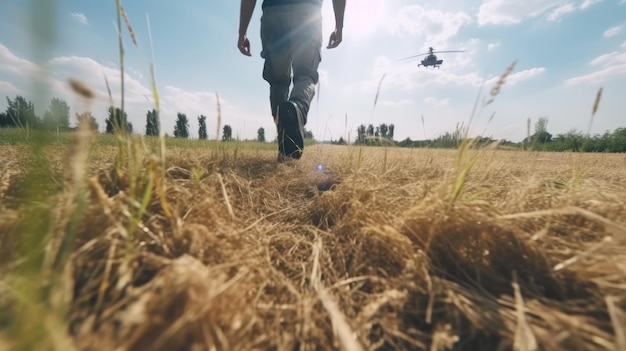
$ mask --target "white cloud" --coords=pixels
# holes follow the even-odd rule
[[[624,42],[619,46],[622,48],[626,48],[626,41]]]
[[[109,98],[106,86],[105,77],[112,92],[113,99],[115,104],[119,104],[119,98],[121,82],[120,70],[116,68],[104,65],[88,57],[70,56],[64,56],[51,59],[49,64],[54,73],[54,77],[60,81],[64,82],[71,78],[84,81],[88,86],[92,87],[100,98],[108,101]],[[146,97],[151,96],[151,90],[139,80],[125,72],[124,82],[125,94],[125,101],[129,103],[145,103]]]
[[[536,77],[542,74],[546,71],[546,67],[536,67],[534,68],[528,69],[518,72],[511,74],[506,77],[505,86],[512,86],[517,84],[523,81]],[[485,82],[485,87],[490,88],[496,84],[500,77],[493,77]]]
[[[29,77],[33,75],[39,75],[43,70],[34,63],[19,57],[9,50],[7,47],[0,43],[0,72],[4,72],[9,73],[16,76],[22,76]]]
[[[129,66],[130,67],[126,67],[126,71],[131,75],[135,77],[140,80],[142,80],[144,79],[144,75],[139,71],[133,67]]]
[[[162,103],[162,114],[171,118],[176,118],[178,113],[182,113],[186,114],[190,121],[195,121],[198,115],[212,116],[214,111],[216,111],[216,104],[217,98],[215,92],[201,91],[192,92],[173,86],[167,86],[160,92]],[[220,97],[220,104],[224,101]]]
[[[626,62],[626,53],[622,53],[615,51],[610,53],[601,55],[595,58],[591,61],[590,62],[591,65],[610,65],[615,63],[619,63]]]
[[[398,100],[384,100],[380,102],[380,105],[386,106],[397,107],[408,106],[413,104],[413,101],[408,99],[402,99]]]
[[[564,81],[568,85],[574,85],[586,83],[596,83],[601,82],[619,75],[626,74],[626,52],[619,52],[615,51],[610,53],[599,56],[594,59],[589,63],[593,66],[601,66],[598,70],[591,73],[571,78]]]
[[[450,99],[448,98],[444,98],[442,99],[434,97],[427,97],[424,99],[424,103],[427,105],[434,106],[442,106],[447,105]]]
[[[71,15],[73,17],[80,23],[86,25],[88,22],[88,20],[86,16],[82,13],[76,12],[72,12]]]
[[[0,96],[11,96],[16,95],[21,93],[21,91],[11,83],[10,82],[0,81]]]
[[[529,0],[525,1],[513,0],[484,0],[479,9],[477,16],[479,25],[498,24],[517,24],[528,18],[536,17],[561,4],[562,0]]]
[[[381,90],[386,91],[392,90],[411,91],[418,88],[440,86],[465,86],[478,87],[485,79],[475,72],[460,72],[450,69],[437,69],[421,67],[416,66],[419,63],[409,61],[401,64],[385,56],[380,56],[375,59],[371,73],[370,78],[354,85],[349,85],[344,88],[346,92],[352,92],[356,89],[360,92],[368,94],[376,92],[382,76],[385,75]]]
[[[416,35],[425,37],[425,45],[424,49],[429,46],[437,47],[443,45],[449,39],[457,35],[460,27],[471,22],[471,17],[467,14],[463,12],[445,12],[438,10],[428,10],[418,4],[401,8],[392,20],[391,29],[392,33],[399,31],[404,31],[412,35]]]
[[[563,16],[568,13],[570,13],[576,10],[574,4],[570,2],[562,5],[556,8],[551,11],[547,18],[548,21],[556,21],[560,19]]]
[[[606,80],[617,75],[626,74],[626,62],[624,64],[606,67],[602,69],[589,74],[583,75],[568,79],[564,82],[568,85],[574,85],[588,83],[598,83]]]
[[[499,47],[500,47],[501,44],[499,43],[489,43],[487,46],[487,50],[490,51],[492,51]]]
[[[120,106],[120,71],[115,67],[100,63],[88,57],[64,56],[51,59],[46,65],[45,70],[32,62],[17,56],[0,43],[0,72],[12,74],[10,82],[0,81],[0,93],[9,96],[19,93],[31,100],[30,93],[16,87],[28,86],[32,81],[33,73],[49,77],[44,83],[50,99],[53,96],[63,99],[70,105],[72,116],[76,113],[91,110],[103,129],[106,116],[106,111],[110,103],[104,76],[108,81],[114,105]],[[215,133],[214,126],[217,119],[216,97],[214,91],[189,91],[173,86],[166,86],[159,89],[162,128],[167,133],[172,133],[177,113],[185,113],[189,119],[192,136],[197,132],[197,116],[201,114],[207,116],[208,132],[213,138]],[[132,74],[125,73],[125,109],[136,133],[143,133],[146,113],[154,107],[152,103],[152,94],[149,83],[134,77],[141,74],[137,72]],[[248,116],[255,116],[255,111],[251,111],[244,107],[233,104],[226,98],[220,96],[221,114],[221,125],[229,124],[239,132],[238,122],[244,126]],[[96,97],[89,102],[79,98],[71,89],[68,83],[69,78],[79,80],[94,91]],[[48,100],[38,103],[34,101],[37,111],[41,111],[47,107]]]
[[[603,0],[584,0],[582,4],[580,5],[580,9],[583,10],[584,10],[590,7],[594,4],[598,3]]]
[[[603,36],[609,38],[607,37],[612,37],[619,34],[622,31],[623,27],[622,25],[618,25],[620,26],[615,26],[608,29],[603,33]]]

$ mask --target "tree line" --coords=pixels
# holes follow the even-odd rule
[[[522,145],[528,149],[550,151],[600,152],[604,152],[617,153],[626,152],[626,128],[622,127],[616,129],[612,132],[607,131],[602,134],[590,135],[573,129],[565,133],[558,134],[555,136],[548,132],[547,127],[549,121],[547,117],[541,117],[535,124],[535,133],[529,136],[523,140]]]
[[[375,138],[381,138],[386,139],[393,140],[394,136],[395,128],[394,124],[386,124],[384,123],[377,126],[370,124],[366,127],[364,124],[357,126],[357,138],[355,142],[357,144],[375,144]]]
[[[600,135],[591,135],[575,130],[553,136],[547,129],[549,120],[546,116],[536,120],[534,134],[530,135],[530,119],[528,130],[528,136],[518,143],[505,140],[496,140],[489,137],[479,137],[475,145],[480,146],[497,142],[508,147],[528,150],[594,152],[626,152],[626,128],[618,128],[612,132],[607,131]],[[42,118],[36,114],[34,104],[22,96],[17,95],[14,100],[6,97],[8,105],[5,111],[0,113],[0,127],[38,128],[62,131],[68,131],[73,129],[70,125],[70,106],[63,100],[56,97],[52,98]],[[402,147],[457,148],[465,137],[467,129],[463,124],[457,125],[454,131],[444,133],[433,139],[419,140],[405,139],[401,141],[394,141],[395,125],[383,123],[377,126],[361,124],[357,128],[357,137],[354,143],[358,145],[394,145]],[[134,127],[128,119],[127,113],[118,108],[108,107],[105,123],[105,133],[112,134],[117,132],[134,133]],[[157,136],[161,133],[160,117],[155,109],[146,112],[145,136]],[[174,138],[190,138],[189,118],[183,113],[177,113],[173,134]],[[76,115],[76,119],[85,119],[94,131],[99,131],[99,125],[91,111]],[[208,139],[206,116],[198,115],[198,139]],[[233,128],[228,124],[223,126],[221,141],[233,141]],[[266,142],[265,129],[261,127],[257,131],[257,141]],[[305,139],[314,139],[313,133],[305,128]],[[343,137],[336,141],[332,141],[333,144],[347,144]]]
[[[29,100],[19,95],[14,99],[6,98],[8,105],[5,111],[0,113],[0,127],[40,128],[70,130],[70,110],[69,106],[64,100],[57,98],[53,98],[50,103],[42,118],[36,115],[34,104]]]
[[[8,105],[5,111],[0,113],[0,128],[16,127],[23,128],[50,129],[50,130],[69,131],[73,129],[70,125],[70,106],[63,100],[56,97],[51,99],[50,103],[42,118],[36,114],[34,104],[19,94],[14,100],[6,97]],[[104,131],[108,134],[113,134],[117,132],[131,133],[135,132],[133,124],[128,119],[128,114],[119,108],[108,107]],[[160,119],[157,111],[153,109],[146,112],[145,136],[158,136],[161,131]],[[183,113],[177,113],[173,134],[174,138],[190,138],[190,126],[188,117]],[[93,131],[99,132],[99,123],[90,111],[76,115],[76,119],[85,119]],[[198,138],[206,140],[208,136],[206,121],[207,117],[203,115],[197,116],[198,124]],[[223,125],[221,141],[233,141],[232,129],[231,125]],[[257,141],[265,142],[265,130],[261,127],[257,132]],[[312,138],[312,133],[308,132],[306,136]]]
[[[488,137],[481,137],[475,138],[475,146],[479,147],[488,145],[497,142],[502,146],[514,149],[561,152],[565,151],[580,152],[602,152],[617,153],[626,152],[626,128],[617,128],[613,132],[607,131],[602,134],[592,135],[573,129],[565,133],[554,135],[548,132],[548,126],[549,118],[541,117],[534,123],[534,133],[530,133],[530,119],[528,125],[528,135],[520,142],[514,142],[507,140],[498,140]],[[466,136],[467,128],[462,124],[457,124],[454,131],[444,133],[433,139],[419,140],[414,141],[408,138],[395,144],[399,147],[445,148],[458,148]]]

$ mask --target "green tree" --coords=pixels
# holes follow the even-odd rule
[[[127,112],[122,113],[121,109],[110,106],[107,110],[107,119],[105,120],[106,126],[105,131],[107,134],[122,133],[131,133],[133,128],[132,124],[128,123],[127,118]]]
[[[198,116],[199,129],[198,131],[199,139],[206,140],[208,137],[206,122],[206,116],[202,115]]]
[[[399,146],[402,147],[412,147],[413,145],[413,141],[409,138],[411,137],[407,137],[406,139],[398,143]]]
[[[552,141],[553,146],[550,149],[554,151],[576,151],[574,152],[582,151],[583,145],[585,142],[586,137],[582,133],[575,130],[571,130],[564,134],[558,134]]]
[[[547,130],[548,121],[549,121],[547,117],[540,117],[535,124],[535,133],[533,138],[533,142],[543,144],[551,142],[552,136]]]
[[[50,105],[44,115],[43,120],[43,124],[46,128],[53,129],[59,128],[60,129],[69,129],[70,109],[68,104],[63,100],[55,97],[51,101]]]
[[[582,151],[587,152],[604,152],[608,151],[608,147],[610,142],[611,135],[608,131],[601,135],[595,135],[592,137],[587,138],[583,144],[583,147]]]
[[[387,124],[384,123],[379,126],[380,134],[381,137],[386,138],[388,137],[388,131],[389,129]]]
[[[390,140],[393,140],[394,138],[394,132],[395,128],[394,124],[389,124],[388,129],[388,131],[387,135]]]
[[[367,128],[367,136],[374,136],[375,132],[374,127],[372,124],[369,124]]]
[[[331,144],[340,145],[347,145],[346,141],[342,138],[344,137],[340,137],[337,141],[331,141]]]
[[[223,133],[222,140],[225,141],[231,141],[232,139],[232,129],[230,125],[227,124],[223,126]]]
[[[174,137],[179,138],[188,138],[189,136],[189,122],[186,115],[182,113],[178,113],[176,122],[174,130]]]
[[[264,128],[260,127],[257,132],[257,141],[262,143],[266,141],[265,136],[265,132]]]
[[[549,120],[547,117],[540,117],[535,124],[535,134],[543,133],[547,132],[547,127]]]
[[[363,144],[365,141],[367,131],[365,125],[362,124],[357,127],[357,138],[356,143],[359,144]]]
[[[78,121],[77,125],[83,121],[85,121],[89,125],[91,130],[94,132],[98,133],[99,131],[99,124],[96,119],[93,115],[91,111],[87,111],[80,114],[76,114],[77,121]]]
[[[6,112],[10,124],[8,125],[12,126],[27,127],[25,126],[33,127],[37,127],[41,124],[39,118],[35,114],[35,110],[34,106],[32,102],[27,100],[23,97],[18,95],[13,101],[7,97],[8,106]]]
[[[457,123],[454,132],[445,132],[431,141],[430,145],[435,148],[458,148],[460,145],[464,135],[465,135],[467,130],[463,123]]]
[[[609,140],[608,147],[606,151],[613,152],[626,152],[626,128],[617,128],[611,135]]]
[[[153,110],[147,112],[146,117],[146,126],[145,135],[148,136],[158,136],[160,132],[160,126],[159,117],[157,112],[155,109],[151,109]]]
[[[1,112],[3,113],[0,113],[0,128],[2,128],[10,126],[10,119],[6,113],[5,112]]]

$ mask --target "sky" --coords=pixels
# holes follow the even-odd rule
[[[470,134],[520,142],[527,134],[528,119],[532,126],[541,116],[549,119],[547,130],[554,135],[574,130],[597,135],[626,125],[626,0],[449,0],[427,1],[403,0],[347,0],[342,44],[333,50],[323,47],[319,86],[305,126],[320,140],[355,139],[357,125],[395,124],[394,140],[434,138],[461,125],[470,126]],[[136,46],[123,24],[125,108],[136,132],[144,133],[146,113],[154,107],[150,69],[153,64],[163,131],[172,136],[177,113],[185,113],[190,120],[191,137],[198,137],[198,115],[206,116],[210,139],[217,135],[218,99],[222,126],[229,123],[237,139],[256,139],[258,128],[264,128],[266,139],[271,140],[277,135],[269,107],[269,84],[262,79],[260,21],[262,0],[258,1],[248,32],[253,57],[243,56],[237,49],[240,1],[169,1],[135,0],[122,2],[136,37]],[[55,0],[3,0],[0,4],[0,112],[7,108],[6,98],[21,95],[35,102],[37,115],[43,115],[52,97],[62,98],[70,104],[73,124],[75,114],[89,109],[103,128],[110,99],[105,81],[109,83],[113,104],[120,106],[120,59],[115,1]],[[418,67],[419,59],[399,60],[428,50],[464,50],[460,53],[440,53],[443,63],[439,69]],[[80,80],[97,93],[96,99],[85,101],[70,90],[68,79]],[[335,27],[331,0],[323,1],[324,42]],[[515,66],[495,96],[489,95],[502,73],[515,61]],[[592,108],[599,88],[604,88],[597,115],[591,120]]]

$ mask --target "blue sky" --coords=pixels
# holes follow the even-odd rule
[[[601,104],[590,131],[594,134],[626,126],[626,0],[450,0],[428,1],[400,0],[348,0],[343,43],[334,50],[322,49],[319,93],[312,106],[307,126],[318,139],[354,138],[359,124],[394,123],[396,140],[433,138],[461,123],[468,123],[477,96],[484,98],[506,67],[516,60],[517,65],[493,103],[479,110],[472,123],[473,134],[518,141],[525,137],[528,118],[533,124],[540,116],[549,118],[548,131],[556,135],[570,130],[587,131],[594,99],[599,88],[604,88]],[[147,15],[151,25],[156,81],[161,99],[162,128],[171,135],[177,112],[185,113],[191,121],[192,136],[197,136],[197,115],[207,115],[210,137],[214,137],[217,112],[216,93],[220,96],[222,123],[232,125],[235,136],[254,139],[259,126],[264,128],[268,139],[274,139],[275,128],[270,114],[267,83],[261,78],[263,61],[260,57],[259,25],[261,10],[259,0],[248,33],[252,47],[252,58],[241,55],[236,47],[240,1],[170,1],[134,0],[122,2],[137,36],[138,46],[134,47],[124,27],[126,86],[126,109],[136,131],[144,131],[146,112],[153,107],[149,70],[151,53],[147,28]],[[37,102],[37,114],[42,115],[50,98],[56,96],[66,100],[76,113],[89,108],[103,126],[109,100],[103,76],[107,77],[112,89],[114,103],[119,104],[119,62],[114,1],[56,0],[47,18],[55,20],[54,41],[42,46],[33,39],[33,13],[30,0],[3,0],[0,8],[0,111],[6,108],[5,96],[22,95]],[[418,60],[396,61],[401,58],[425,52],[430,45],[437,50],[466,50],[462,53],[439,54],[444,61],[440,69],[417,67]],[[70,92],[67,82],[68,78],[79,79],[92,87],[99,96],[87,104]],[[325,41],[333,29],[332,1],[325,0],[323,7]],[[45,77],[48,94],[41,103],[34,97],[33,76]],[[378,85],[384,75],[375,110],[374,103]]]

